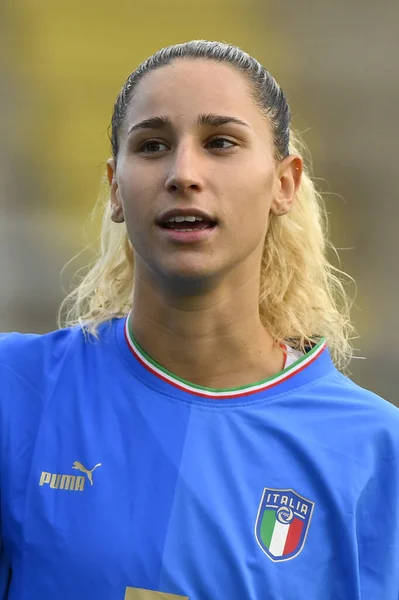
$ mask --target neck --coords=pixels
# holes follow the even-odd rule
[[[194,384],[212,388],[231,388],[249,385],[275,375],[283,368],[284,357],[281,349],[261,323],[258,305],[257,280],[248,280],[240,286],[233,289],[228,286],[208,291],[201,295],[178,297],[170,292],[161,291],[150,281],[137,278],[136,282],[132,309],[129,319],[129,326],[136,340],[151,358],[174,374]]]

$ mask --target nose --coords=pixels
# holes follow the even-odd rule
[[[190,144],[185,144],[184,146],[178,147],[172,156],[172,160],[165,184],[167,190],[171,193],[179,193],[183,194],[188,191],[200,191],[203,186],[201,171],[200,158],[197,151]]]

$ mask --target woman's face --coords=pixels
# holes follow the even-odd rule
[[[120,146],[116,166],[112,158],[108,163],[113,219],[116,223],[125,220],[129,237],[135,250],[136,268],[173,279],[202,281],[260,269],[260,261],[270,212],[281,215],[290,209],[300,178],[302,163],[299,157],[291,156],[276,164],[272,136],[268,121],[254,104],[246,79],[230,66],[206,60],[186,60],[180,60],[145,75],[135,90],[120,135]]]

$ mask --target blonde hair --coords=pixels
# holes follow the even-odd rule
[[[293,207],[287,215],[276,217],[271,214],[262,257],[259,308],[262,323],[277,342],[287,341],[291,346],[304,352],[312,345],[325,338],[335,365],[344,370],[353,355],[351,343],[355,333],[350,317],[351,303],[343,285],[343,278],[352,279],[328,260],[327,251],[337,252],[329,240],[327,215],[322,195],[316,188],[311,176],[310,161],[305,167]],[[102,214],[100,244],[93,262],[79,284],[64,300],[59,308],[58,323],[61,328],[80,324],[85,332],[97,336],[99,324],[114,318],[124,317],[129,313],[133,297],[134,273],[134,252],[125,227],[112,222],[108,188],[105,177],[94,215],[99,209]],[[290,154],[306,155],[306,146],[290,126],[290,110],[282,89],[268,71],[255,59],[237,47],[226,44],[199,40],[164,48],[146,60],[128,77],[115,103],[112,119],[111,142],[113,154],[116,161],[119,148],[119,135],[131,97],[137,84],[146,73],[182,58],[202,58],[230,64],[245,76],[251,85],[254,100],[269,120],[272,129],[277,162]]]

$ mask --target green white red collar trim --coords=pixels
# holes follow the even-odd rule
[[[204,387],[191,383],[175,375],[153,360],[140,346],[134,338],[129,326],[129,315],[125,320],[124,331],[127,344],[130,350],[140,364],[157,377],[182,391],[190,393],[203,398],[224,399],[236,398],[253,394],[269,389],[287,380],[306,368],[317,359],[326,348],[326,342],[324,338],[307,353],[297,360],[291,365],[272,377],[248,386],[226,389],[216,389]]]

